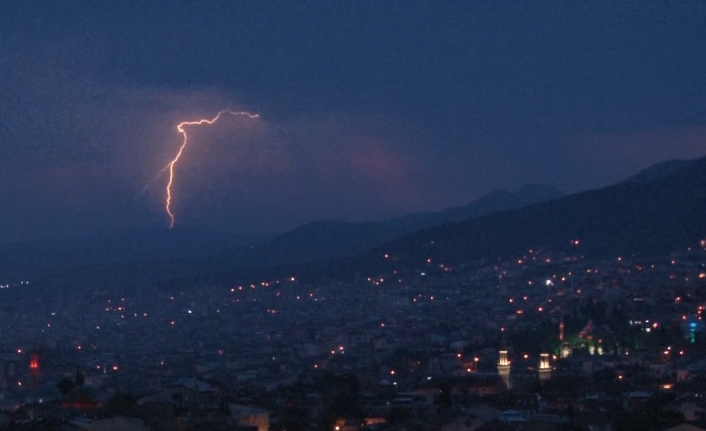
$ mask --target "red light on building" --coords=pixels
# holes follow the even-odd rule
[[[30,359],[30,363],[29,367],[31,370],[35,370],[39,369],[38,356],[37,354],[31,354]]]
[[[37,388],[38,384],[40,372],[39,367],[38,355],[35,353],[30,354],[30,360],[29,367],[32,378],[31,385],[32,383],[32,388]]]

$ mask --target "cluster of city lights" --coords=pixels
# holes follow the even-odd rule
[[[0,289],[8,289],[13,287],[17,287],[26,286],[30,284],[29,281],[21,281],[18,283],[10,283],[0,284]]]

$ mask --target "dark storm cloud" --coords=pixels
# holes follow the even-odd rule
[[[703,156],[706,85],[706,8],[702,2],[378,2],[364,3],[308,2],[201,4],[175,1],[168,7],[125,2],[110,5],[87,2],[16,5],[0,18],[0,200],[14,208],[0,216],[6,238],[80,233],[162,223],[162,176],[141,196],[142,188],[170,158],[179,139],[173,126],[181,120],[210,116],[223,107],[261,112],[257,126],[239,120],[194,133],[198,143],[179,167],[177,210],[180,224],[243,231],[273,231],[321,218],[362,220],[462,204],[496,187],[516,188],[530,182],[547,182],[570,192],[608,184],[662,159]]]
[[[5,57],[7,67],[1,68],[3,123],[2,141],[4,152],[0,189],[4,202],[12,202],[13,211],[3,214],[4,226],[22,226],[5,231],[4,238],[56,235],[57,230],[71,234],[154,224],[164,218],[162,206],[166,175],[159,176],[143,195],[142,189],[174,155],[181,141],[174,126],[181,120],[212,117],[221,108],[241,109],[222,89],[175,89],[113,83],[91,69],[74,68],[84,61],[92,46],[75,41],[59,45],[17,47]],[[175,207],[179,210],[179,224],[262,232],[287,229],[320,217],[361,219],[385,216],[424,204],[438,204],[424,188],[418,170],[422,163],[398,145],[405,131],[393,124],[364,116],[341,114],[274,121],[264,117],[253,125],[241,120],[226,121],[206,130],[189,128],[191,142],[177,171]]]

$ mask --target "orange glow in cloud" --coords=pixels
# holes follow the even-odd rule
[[[211,125],[218,121],[223,114],[229,114],[237,116],[246,116],[251,119],[255,119],[259,118],[259,114],[253,114],[243,111],[221,110],[213,119],[201,119],[193,121],[185,121],[178,124],[177,127],[178,132],[183,135],[183,141],[176,155],[159,173],[169,170],[169,179],[166,187],[165,206],[165,210],[170,219],[170,230],[175,225],[175,215],[173,214],[171,206],[173,198],[171,189],[174,182],[175,174],[175,166],[180,159],[188,143],[188,136],[186,132],[185,126],[200,125],[206,124]]]

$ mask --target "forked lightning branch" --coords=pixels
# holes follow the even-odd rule
[[[225,114],[230,114],[236,116],[245,116],[251,119],[255,119],[259,118],[259,114],[253,114],[243,111],[221,110],[213,119],[202,119],[191,121],[186,121],[182,122],[177,125],[177,130],[183,137],[182,143],[175,156],[158,174],[168,171],[169,175],[165,191],[165,210],[170,220],[170,229],[174,227],[175,221],[175,216],[172,210],[173,195],[172,191],[172,187],[175,181],[175,174],[176,166],[182,157],[183,153],[189,142],[186,130],[186,126],[211,125],[215,123]]]

